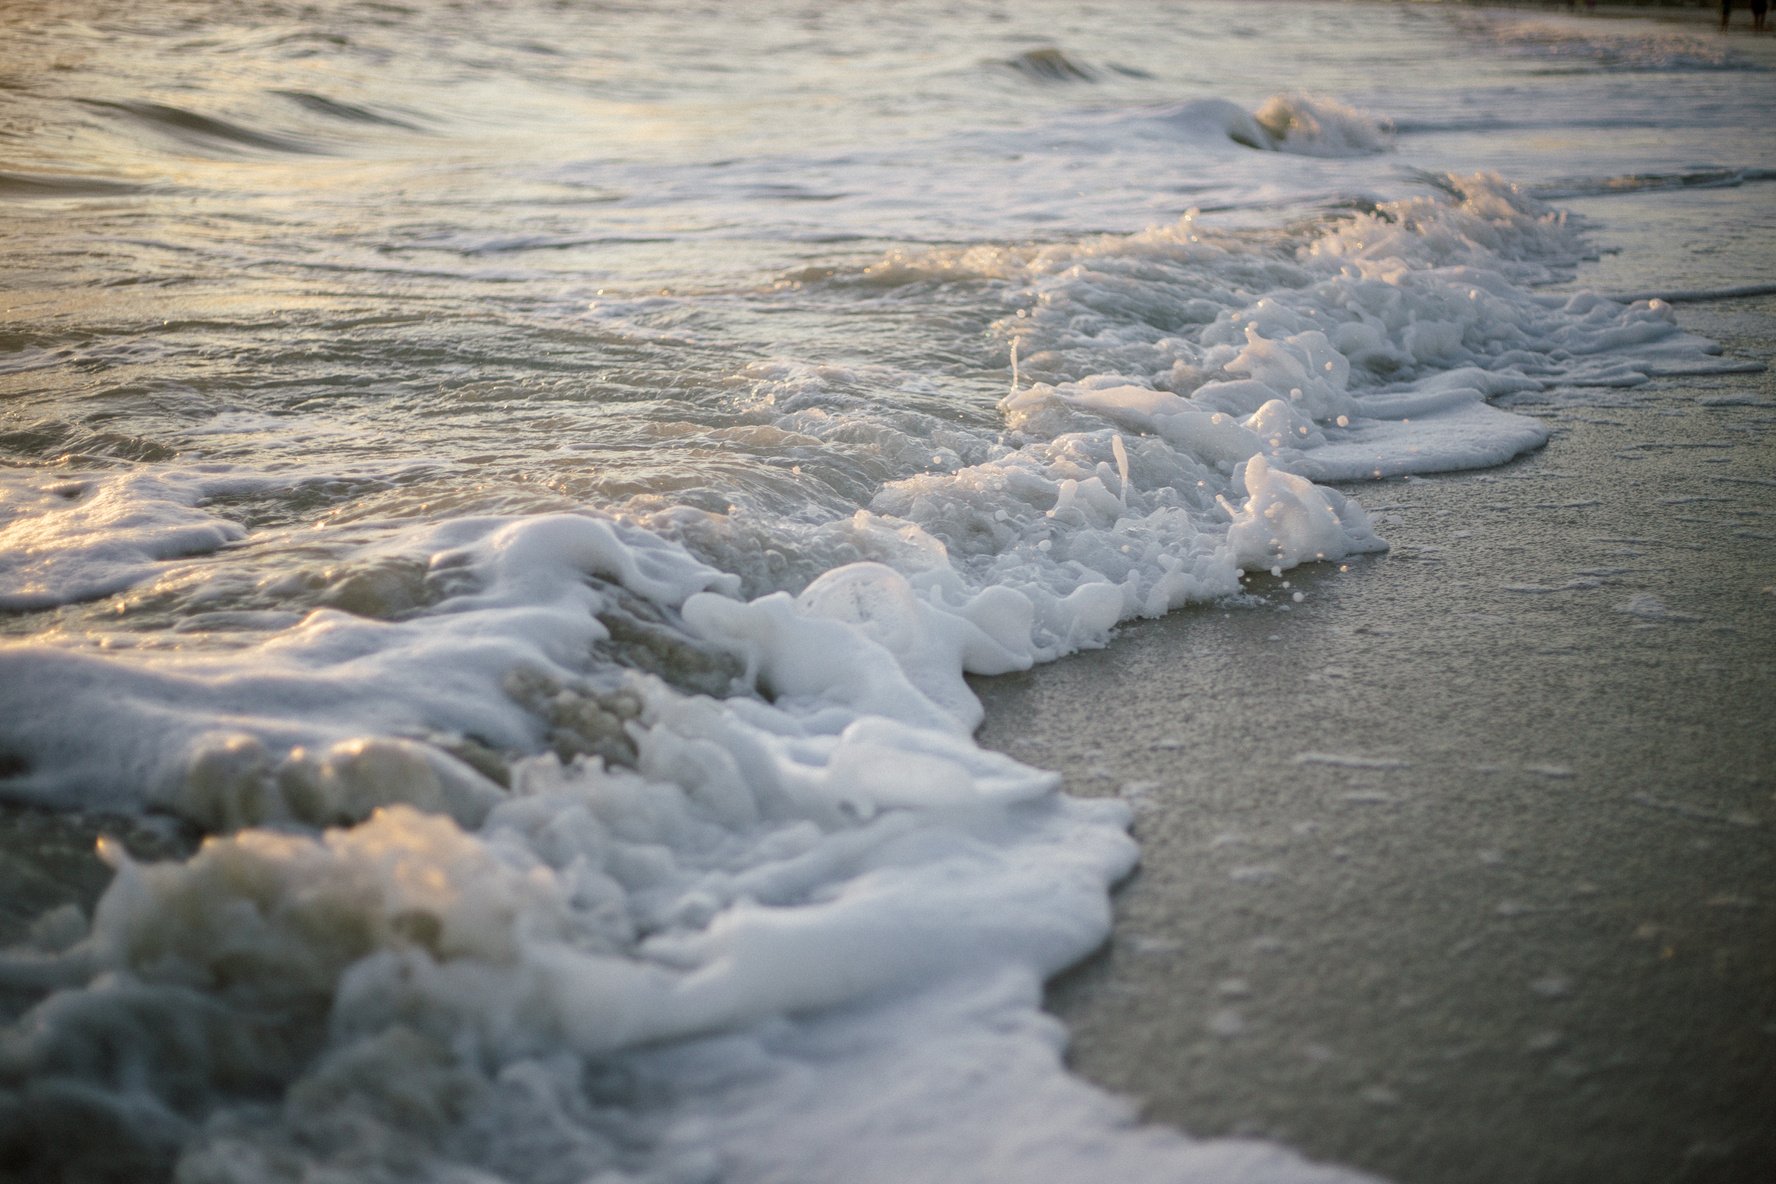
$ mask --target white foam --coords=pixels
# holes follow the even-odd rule
[[[486,780],[435,746],[414,746],[409,738],[477,737],[480,743],[523,750],[537,747],[542,731],[534,706],[509,693],[515,671],[571,682],[607,632],[594,615],[604,602],[587,577],[600,577],[668,606],[708,586],[733,588],[734,581],[645,533],[586,515],[557,515],[516,520],[460,519],[423,531],[410,545],[428,548],[435,577],[474,570],[477,587],[445,600],[436,616],[390,623],[319,608],[245,655],[173,652],[151,665],[118,663],[59,647],[15,646],[0,650],[0,745],[25,769],[8,782],[13,794],[48,803],[114,809],[153,804],[215,827],[293,819],[316,823],[362,817],[381,801],[461,804],[458,817],[485,810]],[[46,716],[31,705],[44,700],[89,704],[98,717],[73,711]]]
[[[1390,121],[1333,99],[1299,93],[1272,96],[1258,108],[1253,117],[1281,150],[1309,155],[1330,157],[1367,155],[1391,149],[1393,141],[1393,129]]]
[[[230,482],[195,472],[157,472],[0,475],[0,612],[38,609],[110,595],[153,575],[158,561],[213,551],[246,536],[243,527],[201,509],[199,502]]]
[[[978,707],[962,676],[1015,670],[1105,641],[1119,622],[1237,593],[1244,571],[1332,559],[1383,546],[1356,500],[1314,481],[1493,463],[1545,440],[1545,429],[1486,400],[1563,383],[1644,381],[1647,370],[1708,357],[1661,306],[1531,293],[1576,247],[1561,219],[1494,178],[1472,178],[1283,240],[1203,235],[1191,219],[1128,237],[886,260],[887,282],[968,268],[996,285],[1034,381],[1001,401],[1002,431],[876,405],[843,389],[869,372],[784,361],[752,367],[751,423],[807,441],[860,442],[858,464],[808,496],[825,506],[848,480],[866,491],[850,512],[551,514],[387,528],[362,560],[397,558],[424,573],[410,609],[387,621],[324,607],[240,652],[169,651],[122,661],[43,644],[0,649],[0,737],[13,793],[48,803],[175,811],[214,833],[190,861],[120,869],[83,938],[71,923],[0,965],[15,985],[55,984],[0,1057],[0,1128],[104,1129],[108,1144],[175,1161],[192,1178],[260,1181],[286,1165],[362,1178],[918,1179],[1301,1181],[1351,1177],[1273,1148],[1136,1127],[1129,1110],[1065,1075],[1058,1029],[1038,1011],[1042,983],[1108,934],[1110,886],[1134,865],[1127,804],[1061,797],[1054,777],[973,745]],[[611,663],[611,616],[643,604],[653,629],[725,673],[714,697]],[[197,488],[148,469],[149,541],[131,540],[119,568],[139,573],[165,524],[215,531]],[[1374,758],[1305,753],[1300,759],[1379,768]],[[75,556],[87,536],[69,526],[55,536]],[[128,1071],[93,1070],[101,1047]]]

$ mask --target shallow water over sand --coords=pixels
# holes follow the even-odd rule
[[[1033,674],[979,684],[989,709],[982,742],[1063,772],[1070,788],[1131,800],[1144,866],[1120,895],[1116,934],[1105,952],[1061,979],[1051,999],[1073,1034],[1071,1064],[1092,1078],[1142,1101],[1146,1115],[1201,1133],[1263,1136],[1400,1180],[1758,1180],[1776,1160],[1767,1128],[1773,1027],[1769,834],[1776,783],[1763,694],[1776,660],[1769,539],[1776,509],[1761,443],[1776,409],[1767,375],[1667,381],[1611,403],[1542,406],[1556,434],[1546,450],[1488,474],[1411,480],[1369,493],[1393,549],[1337,574],[1302,571],[1266,584],[1246,609],[1191,611],[1129,628],[1110,648]],[[1769,299],[1695,305],[1683,318],[1748,356],[1768,359]]]

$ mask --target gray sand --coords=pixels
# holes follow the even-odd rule
[[[1128,796],[1145,862],[1119,895],[1116,933],[1104,952],[1053,985],[1050,1004],[1073,1031],[1072,1061],[1081,1074],[1140,1101],[1147,1116],[1201,1135],[1257,1134],[1409,1184],[1776,1181],[1776,726],[1776,383],[1769,372],[1517,403],[1556,428],[1547,449],[1498,470],[1353,488],[1394,545],[1390,554],[1252,582],[1253,604],[1186,612],[1126,628],[1112,646],[1026,675],[976,682],[989,708],[982,742],[1064,774],[1071,792]],[[1706,235],[1605,261],[1582,278],[1602,290],[1776,278],[1762,231],[1724,262]],[[1744,357],[1771,360],[1776,298],[1686,305],[1681,321]],[[1695,195],[1635,206],[1594,202],[1597,218],[1679,221]],[[1728,192],[1716,215],[1768,196]]]

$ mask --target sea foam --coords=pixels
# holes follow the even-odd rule
[[[49,804],[171,811],[211,833],[190,860],[143,866],[107,844],[117,876],[90,919],[50,927],[0,962],[0,979],[49,992],[0,1047],[0,1146],[59,1146],[72,1172],[97,1155],[190,1180],[947,1179],[1303,1181],[1352,1178],[1260,1144],[1197,1141],[1150,1127],[1064,1073],[1061,1032],[1039,1012],[1041,983],[1105,939],[1109,888],[1135,864],[1126,805],[1064,797],[1052,776],[975,746],[979,707],[962,676],[1010,672],[1106,641],[1119,622],[1237,593],[1244,575],[1383,547],[1357,500],[1318,481],[1492,464],[1545,441],[1544,427],[1487,400],[1571,383],[1635,383],[1653,367],[1714,364],[1661,305],[1532,292],[1581,248],[1566,222],[1496,178],[1472,177],[1283,239],[1206,234],[1192,218],[1137,234],[1010,250],[895,257],[889,285],[971,268],[1006,307],[994,331],[1022,360],[995,433],[951,424],[938,444],[869,420],[864,404],[815,413],[816,393],[843,368],[756,367],[751,417],[799,439],[894,439],[865,502],[847,514],[764,526],[782,568],[766,574],[744,516],[665,510],[468,518],[397,529],[373,553],[406,555],[423,587],[387,620],[324,605],[245,650],[128,661],[42,644],[0,650],[0,737],[12,795]],[[145,535],[128,518],[67,520],[68,550],[118,564],[59,592],[83,596],[132,578],[143,561],[234,539],[167,475]],[[616,662],[613,626],[626,604],[646,606],[658,668]],[[717,694],[696,691],[668,653],[719,673]],[[45,696],[65,705],[53,718],[27,709]]]

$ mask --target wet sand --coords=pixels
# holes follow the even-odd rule
[[[1111,647],[1023,675],[976,682],[989,708],[982,742],[1063,774],[1072,793],[1125,795],[1134,805],[1144,865],[1118,895],[1116,931],[1105,951],[1052,985],[1050,1004],[1071,1029],[1077,1071],[1140,1102],[1147,1116],[1201,1135],[1256,1134],[1408,1184],[1765,1182],[1776,1179],[1776,544],[1776,375],[1663,379],[1633,390],[1533,397],[1514,406],[1547,419],[1556,433],[1546,449],[1493,471],[1352,487],[1394,546],[1386,555],[1253,581],[1251,604],[1185,612],[1126,628]],[[1578,203],[1624,251],[1586,269],[1579,282],[1606,292],[1776,280],[1767,225],[1728,238],[1683,232],[1768,201],[1750,185],[1741,190]],[[1680,321],[1741,357],[1770,363],[1776,344],[1776,297],[1680,304]]]

